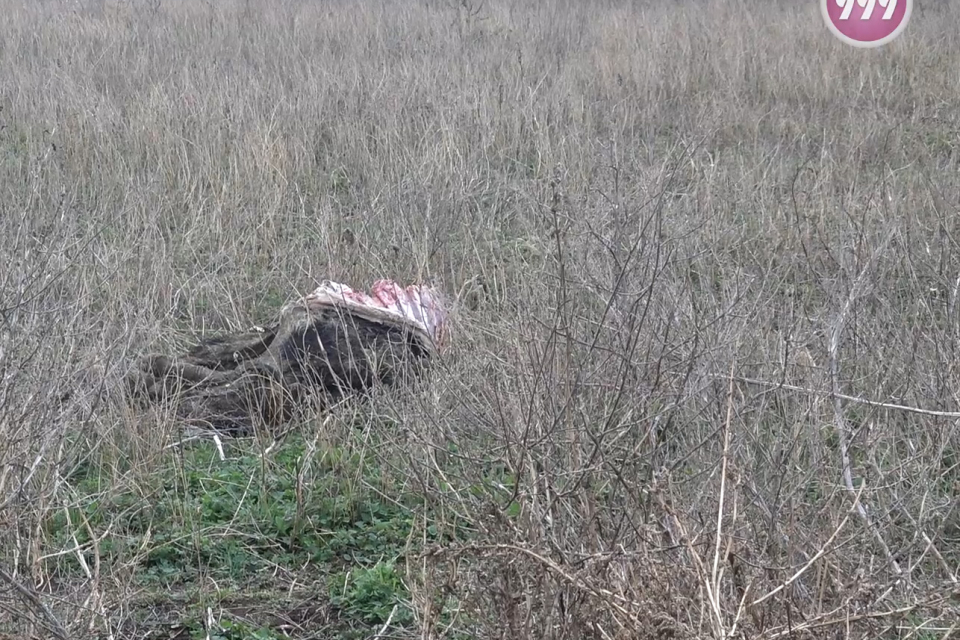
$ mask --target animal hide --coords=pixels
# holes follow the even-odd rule
[[[283,306],[276,324],[243,332],[206,339],[181,356],[152,355],[145,358],[127,381],[130,396],[149,402],[175,402],[178,415],[187,423],[231,433],[245,433],[258,423],[273,428],[292,418],[310,398],[328,404],[350,394],[363,393],[377,385],[399,385],[418,377],[436,356],[443,342],[447,315],[436,292],[423,284],[403,287],[389,280],[377,281],[369,293],[356,291],[346,285],[327,281],[305,297]]]

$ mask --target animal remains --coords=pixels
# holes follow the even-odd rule
[[[443,341],[447,315],[436,291],[426,285],[401,286],[391,280],[376,281],[369,294],[327,280],[311,293],[284,306],[275,325],[204,340],[181,356],[149,355],[128,379],[128,390],[132,396],[151,403],[174,402],[178,416],[188,424],[235,434],[247,433],[258,423],[271,429],[289,420],[312,398],[328,406],[347,395],[366,392],[378,384],[392,385],[415,379],[436,356]]]

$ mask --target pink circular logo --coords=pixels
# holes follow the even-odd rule
[[[901,33],[908,23],[913,6],[913,0],[819,0],[824,20],[834,35],[848,44],[859,47],[878,47],[891,41]]]

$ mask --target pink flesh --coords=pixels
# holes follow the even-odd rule
[[[324,281],[310,296],[339,298],[351,304],[380,309],[407,319],[419,325],[438,345],[442,342],[446,313],[438,301],[438,297],[432,289],[425,285],[410,285],[405,288],[390,280],[378,280],[372,287],[371,294],[353,289],[346,284]]]

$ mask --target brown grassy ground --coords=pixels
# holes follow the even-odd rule
[[[904,36],[881,50],[855,50],[832,39],[812,2],[368,2],[2,1],[0,29],[0,632],[15,637],[327,638],[339,635],[439,638],[943,638],[960,633],[960,430],[960,216],[960,6],[921,0]],[[120,376],[147,350],[180,348],[196,333],[250,326],[323,277],[363,286],[380,277],[436,281],[455,309],[454,344],[438,377],[416,394],[389,394],[298,426],[285,442],[228,442],[224,463],[210,445],[180,446],[174,421],[128,410],[110,393]],[[269,529],[289,542],[261,550]]]

